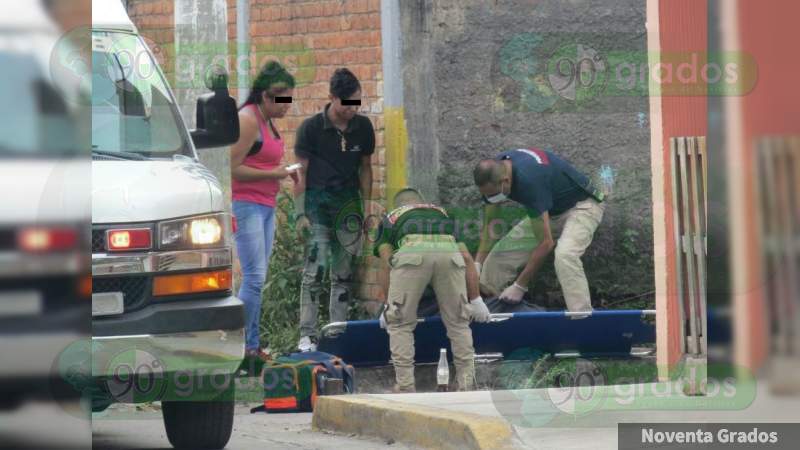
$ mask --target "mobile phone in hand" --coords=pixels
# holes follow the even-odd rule
[[[287,166],[285,170],[290,173],[294,172],[303,167],[301,163],[296,163],[288,166]]]

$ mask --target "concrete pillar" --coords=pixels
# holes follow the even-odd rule
[[[237,84],[238,102],[240,105],[244,103],[249,95],[250,76],[250,32],[249,28],[250,24],[250,0],[237,0],[236,37],[236,66],[233,70],[237,71]]]
[[[383,63],[383,82],[385,135],[384,139],[386,156],[386,186],[387,206],[391,209],[394,194],[404,187],[408,185],[407,174],[407,161],[408,137],[404,107],[402,56],[403,47],[400,20],[400,5],[399,0],[381,0],[381,28]]]
[[[209,92],[204,83],[206,71],[215,64],[224,65],[229,72],[228,59],[227,0],[175,0],[174,14],[175,26],[175,86],[173,86],[182,115],[190,128],[194,126],[195,120],[196,100],[198,96]],[[226,197],[226,209],[230,212],[230,156],[228,148],[198,150],[200,161],[213,172],[220,182]]]
[[[650,79],[651,152],[654,244],[654,269],[656,293],[657,327],[657,361],[660,379],[664,380],[676,376],[685,376],[690,373],[698,381],[687,383],[695,387],[704,386],[705,356],[688,361],[684,360],[683,336],[685,332],[681,312],[681,304],[684,300],[678,287],[682,277],[676,267],[676,244],[674,212],[672,206],[672,199],[670,138],[686,136],[705,136],[707,132],[707,95],[662,95],[663,86]],[[648,64],[651,68],[658,67],[671,52],[677,55],[695,53],[701,54],[707,51],[707,8],[705,4],[686,0],[647,0]],[[697,388],[691,393],[699,393],[701,389]]]

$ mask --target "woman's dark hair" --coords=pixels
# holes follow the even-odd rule
[[[260,104],[262,100],[262,94],[271,88],[276,85],[281,85],[281,90],[291,89],[295,87],[295,79],[281,64],[276,61],[268,61],[260,71],[254,81],[247,99],[242,107],[252,104]]]
[[[340,68],[335,71],[330,80],[330,94],[340,99],[347,99],[353,95],[356,92],[361,89],[360,83],[356,76],[347,68]]]

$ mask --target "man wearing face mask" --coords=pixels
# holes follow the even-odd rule
[[[555,269],[569,311],[591,311],[591,297],[581,258],[591,242],[595,231],[602,220],[605,207],[604,193],[594,187],[589,177],[576,170],[571,164],[551,152],[538,149],[519,149],[502,153],[495,158],[480,161],[474,171],[474,180],[486,203],[486,225],[482,230],[480,244],[476,257],[476,267],[479,271],[481,292],[487,296],[499,295],[500,299],[509,303],[520,303],[531,280],[551,252],[555,250]],[[504,237],[495,235],[492,221],[498,214],[501,203],[512,200],[525,207],[528,217],[520,222]],[[553,234],[559,234],[556,243]]]

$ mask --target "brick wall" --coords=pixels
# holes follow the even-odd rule
[[[175,63],[174,44],[175,40],[174,31],[174,0],[128,0],[124,2],[127,6],[128,14],[146,41],[170,82],[174,81]]]
[[[354,72],[361,82],[364,96],[361,112],[372,120],[376,135],[376,151],[373,160],[373,196],[385,205],[385,160],[382,79],[380,0],[331,0],[309,1],[275,0],[250,0],[250,79],[267,60],[276,59],[289,68],[298,81],[294,103],[287,117],[275,122],[286,141],[286,161],[293,157],[295,131],[304,119],[320,111],[328,101],[328,83],[333,71],[340,67],[347,67]],[[163,69],[172,83],[175,69],[174,46],[174,0],[127,0],[128,13],[155,52]],[[236,59],[237,12],[235,0],[227,0],[228,33],[232,79],[231,95],[237,98]],[[366,299],[377,298],[375,261],[370,258],[360,272],[360,297]]]

